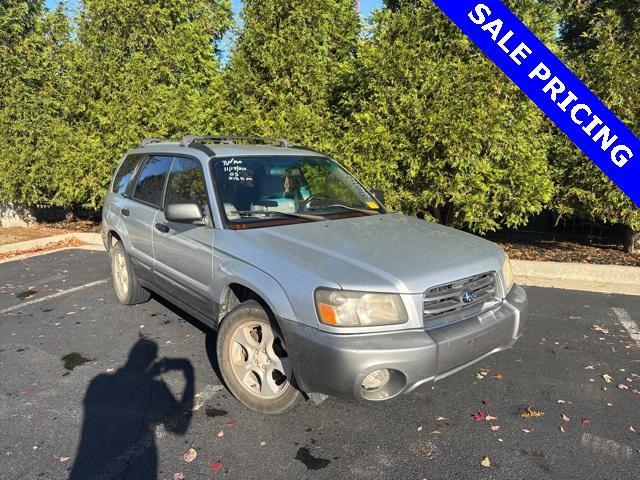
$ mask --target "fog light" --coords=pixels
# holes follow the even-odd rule
[[[389,370],[385,369],[380,369],[372,372],[363,379],[362,384],[363,389],[370,391],[378,389],[384,387],[388,382],[390,378]]]

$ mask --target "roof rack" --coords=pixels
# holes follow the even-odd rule
[[[152,138],[144,138],[141,143],[141,146],[144,147],[149,146],[147,145],[158,143],[177,142],[180,140],[176,139],[172,139]]]
[[[233,145],[239,142],[266,144],[277,144],[282,147],[287,148],[291,145],[287,139],[281,138],[260,137],[240,136],[203,136],[185,135],[180,142],[181,146],[186,147],[195,143],[207,143],[226,144]]]

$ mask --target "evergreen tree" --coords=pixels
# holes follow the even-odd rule
[[[330,151],[335,148],[335,122],[331,111],[336,101],[335,80],[352,55],[360,27],[359,18],[352,0],[245,0],[242,15],[242,28],[235,43],[225,77],[228,106],[225,121],[226,131],[238,134],[286,137],[295,141]]]
[[[587,0],[580,2],[557,0],[558,13],[562,15],[560,37],[564,56],[574,71],[625,124],[636,134],[640,134],[640,77],[637,72],[640,65],[640,3],[633,0]],[[558,188],[554,203],[560,213],[591,218],[595,220],[625,225],[628,231],[626,246],[629,251],[640,252],[640,209],[583,154],[562,134],[558,132],[552,157]],[[640,161],[639,157],[631,161]]]
[[[439,222],[484,232],[504,226],[513,227],[525,224],[529,215],[540,211],[552,195],[552,186],[547,169],[547,122],[539,111],[430,0],[396,1],[374,14],[370,33],[359,43],[358,56],[343,83],[353,86],[342,102],[345,132],[342,143],[349,166],[364,176],[369,186],[384,190],[388,205],[411,214],[423,211]],[[548,43],[553,43],[554,23],[553,13],[534,0],[515,0],[507,3]]]
[[[4,78],[0,95],[0,151],[4,152],[0,160],[0,201],[33,205],[39,203],[52,203],[56,192],[55,185],[59,175],[55,167],[63,155],[69,132],[65,122],[65,106],[69,75],[70,31],[67,19],[61,7],[50,13],[45,13],[41,2],[15,2],[14,10],[9,9],[9,21],[2,15],[2,67]]]
[[[74,149],[63,180],[67,203],[88,203],[93,206],[99,206],[110,177],[123,152],[139,143],[144,136],[167,137],[180,136],[190,132],[205,132],[217,129],[219,120],[221,83],[218,66],[218,53],[216,46],[231,22],[230,0],[175,0],[159,2],[152,0],[84,0],[78,20],[78,45],[74,85],[73,128],[80,146]]]

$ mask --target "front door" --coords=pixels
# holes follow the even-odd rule
[[[214,318],[215,314],[213,295],[213,250],[214,232],[204,176],[200,162],[192,158],[184,157],[174,157],[168,180],[164,205],[172,203],[197,202],[204,216],[204,221],[192,224],[167,221],[163,211],[159,211],[156,217],[153,232],[153,240],[155,256],[155,284],[174,297],[205,315]]]

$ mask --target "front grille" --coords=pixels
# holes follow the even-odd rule
[[[457,321],[482,313],[495,307],[501,303],[498,292],[497,275],[493,272],[489,272],[431,288],[425,292],[423,305],[425,310],[423,316],[425,327],[432,328]],[[475,298],[467,302],[463,301],[464,292],[472,292]]]

